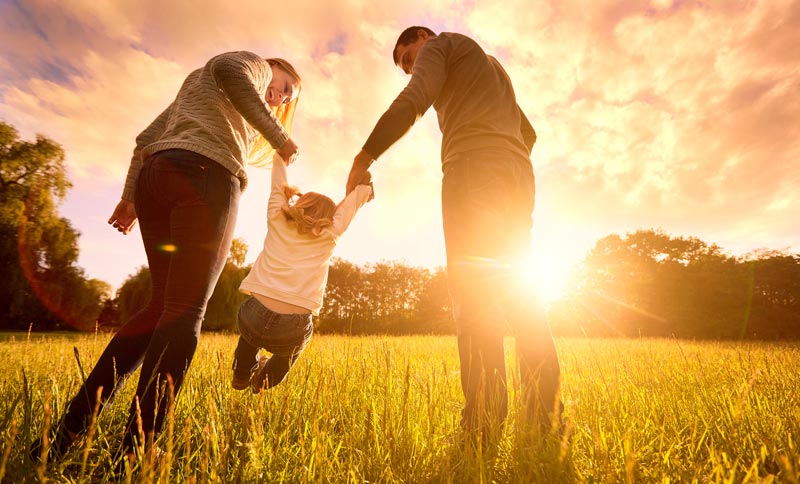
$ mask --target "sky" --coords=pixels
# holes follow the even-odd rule
[[[532,156],[536,180],[533,245],[537,284],[548,298],[564,286],[568,272],[602,236],[652,228],[677,236],[695,236],[736,256],[758,248],[800,251],[800,11],[800,0],[693,1],[683,0],[436,0],[262,1],[42,0],[0,0],[0,119],[15,126],[25,140],[42,134],[63,145],[72,188],[59,210],[81,234],[79,263],[89,277],[102,279],[116,288],[146,261],[138,229],[124,237],[105,223],[120,197],[136,136],[171,102],[186,75],[218,53],[240,49],[289,60],[303,76],[303,88],[293,131],[302,156],[289,168],[289,180],[305,191],[314,190],[341,200],[349,167],[381,114],[409,80],[393,63],[391,55],[398,33],[412,24],[469,35],[504,65],[514,84],[517,100],[539,134]],[[361,211],[337,247],[336,256],[361,264],[386,260],[427,267],[445,265],[440,196],[440,134],[432,108],[409,132],[374,164],[375,199]],[[249,246],[247,262],[255,260],[265,235],[269,171],[250,168],[250,185],[242,197],[236,232]]]

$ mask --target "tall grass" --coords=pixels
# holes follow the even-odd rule
[[[408,483],[627,482],[797,482],[800,474],[798,385],[800,369],[800,350],[796,345],[695,343],[667,340],[559,340],[565,424],[562,430],[541,436],[518,418],[517,382],[511,381],[511,412],[501,441],[495,446],[464,438],[457,429],[462,399],[454,337],[381,337],[359,338],[316,336],[284,383],[258,395],[230,389],[230,368],[235,336],[204,334],[169,423],[157,442],[165,456],[142,455],[137,473],[117,476],[111,473],[136,382],[130,381],[97,420],[94,430],[59,461],[42,464],[27,460],[28,444],[60,415],[82,381],[74,349],[88,372],[109,340],[107,335],[31,337],[22,334],[0,341],[0,482],[263,482]],[[513,366],[513,345],[508,344],[509,361]]]

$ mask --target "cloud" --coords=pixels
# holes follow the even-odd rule
[[[536,237],[542,248],[564,247],[557,239],[571,234],[574,256],[606,233],[652,226],[741,248],[800,246],[795,220],[800,217],[800,165],[800,50],[800,2],[793,0],[730,2],[608,0],[593,2],[410,0],[399,12],[395,3],[294,1],[281,6],[259,1],[94,2],[87,0],[57,3],[30,0],[0,3],[0,114],[26,137],[40,132],[65,145],[74,186],[67,214],[88,239],[85,247],[111,247],[113,238],[87,224],[105,218],[116,200],[99,203],[87,193],[114,193],[121,189],[135,136],[171,101],[184,77],[216,53],[241,49],[289,59],[303,75],[303,89],[294,133],[303,155],[290,174],[299,186],[341,198],[349,164],[379,117],[408,80],[390,61],[397,34],[408,25],[427,25],[436,30],[457,30],[472,36],[504,65],[515,84],[518,101],[540,134],[533,156],[537,179]],[[402,258],[430,265],[444,263],[439,214],[439,135],[434,113],[430,113],[378,161],[374,170],[377,198],[356,221],[340,247],[340,255],[355,260]],[[253,184],[243,200],[237,231],[256,249],[262,240],[264,173],[253,172]]]
[[[488,16],[488,8],[477,9],[470,25],[487,27],[480,35],[503,50],[514,79],[524,79],[537,90],[518,90],[522,104],[530,107],[541,135],[536,155],[545,175],[557,172],[569,215],[578,218],[597,214],[593,207],[606,207],[631,223],[665,223],[680,230],[696,226],[689,219],[702,220],[707,233],[735,233],[740,225],[759,226],[764,207],[771,207],[774,227],[782,227],[799,209],[790,202],[798,180],[798,123],[790,121],[800,117],[798,53],[787,46],[800,43],[800,4],[796,2],[703,3],[699,2],[658,2],[648,6],[640,2],[592,2],[547,4],[529,10],[513,3],[498,16]]]

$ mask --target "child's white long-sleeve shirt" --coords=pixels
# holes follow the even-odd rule
[[[311,234],[301,235],[293,222],[287,221],[280,208],[288,202],[283,188],[287,183],[286,167],[281,157],[275,156],[273,160],[271,192],[268,204],[268,229],[264,242],[263,248],[240,287],[240,291],[246,294],[258,294],[308,309],[317,316],[322,306],[324,291],[327,283],[328,269],[337,240],[346,230],[358,210],[365,204],[371,193],[371,186],[358,185],[338,206],[330,226],[318,236]]]

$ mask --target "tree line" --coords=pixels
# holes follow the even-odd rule
[[[726,254],[720,247],[693,237],[675,237],[656,230],[641,230],[623,235],[612,234],[599,240],[572,274],[565,295],[549,307],[548,318],[555,335],[637,337],[641,336],[730,339],[779,339],[800,338],[800,254],[764,249],[737,258]],[[148,302],[150,275],[145,266],[129,276],[112,298],[107,283],[89,278],[77,264],[79,233],[56,210],[71,186],[65,170],[63,149],[53,141],[38,135],[35,142],[21,141],[15,128],[0,121],[0,329],[33,330],[115,328]],[[391,260],[361,265],[335,258],[330,268],[325,303],[315,323],[317,332],[356,334],[455,334],[444,268],[426,269]],[[237,290],[250,267],[243,263],[248,247],[237,238],[208,306],[203,328],[207,330],[236,331],[236,310],[245,296]]]
[[[800,339],[800,254],[774,250],[758,250],[741,257],[726,255],[719,246],[707,243],[695,237],[674,237],[655,230],[640,230],[624,235],[610,235],[598,241],[573,275],[568,293],[551,307],[550,320],[559,333],[567,335],[614,336],[634,337],[641,336],[716,339]]]
[[[441,268],[433,270],[406,265],[395,261],[385,261],[371,264],[357,265],[342,259],[334,259],[330,267],[324,304],[315,322],[315,331],[325,333],[368,334],[452,334],[456,330],[451,314],[445,271]],[[238,306],[247,296],[237,290],[252,266],[241,264],[247,249],[243,241],[235,238],[232,250],[209,302],[203,325],[204,330],[236,331],[236,319]],[[127,278],[118,291],[116,296],[99,316],[99,326],[112,328],[128,318],[147,303],[150,293],[150,276],[148,268],[140,267],[137,272]]]

